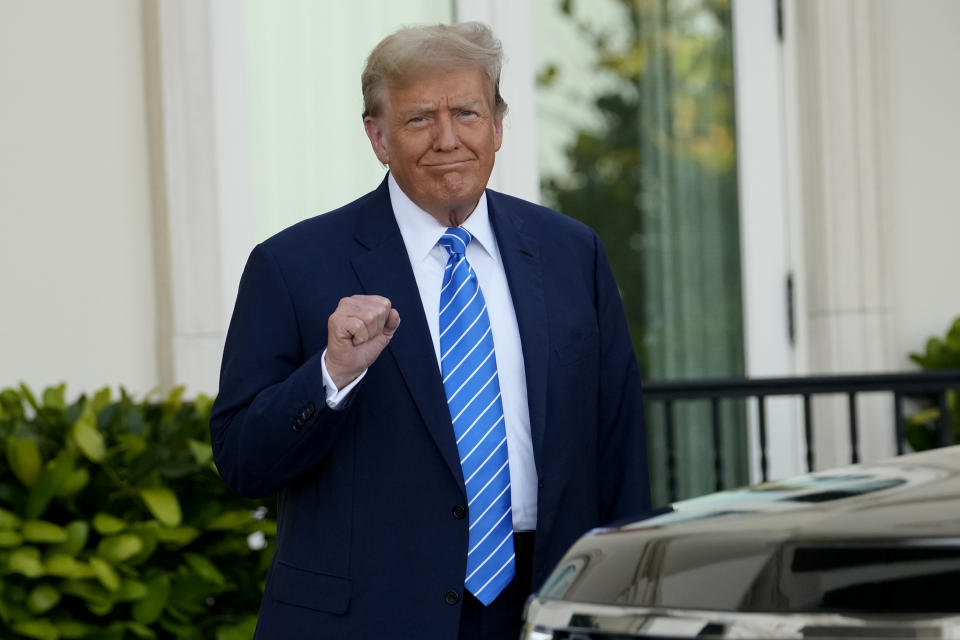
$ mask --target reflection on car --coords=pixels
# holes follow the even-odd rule
[[[960,446],[897,457],[877,463],[815,473],[675,503],[669,512],[628,524],[591,531],[573,545],[529,604],[522,638],[526,640],[608,640],[634,638],[797,638],[862,637],[960,638]]]

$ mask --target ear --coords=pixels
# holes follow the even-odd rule
[[[380,162],[388,166],[390,160],[383,128],[383,122],[371,116],[365,116],[364,121],[365,131],[374,152]]]
[[[503,125],[503,121],[504,113],[495,113],[493,120],[495,151],[499,151],[502,145]]]

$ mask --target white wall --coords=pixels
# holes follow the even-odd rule
[[[252,178],[249,185],[237,184],[249,192],[255,217],[255,241],[259,241],[298,221],[342,206],[377,187],[387,170],[378,162],[363,131],[360,75],[370,52],[381,39],[406,24],[449,23],[454,5],[447,0],[405,0],[401,3],[378,0],[353,0],[345,2],[246,0],[230,9],[245,16],[243,33],[248,94],[245,105],[250,117],[249,132]],[[244,255],[249,253],[253,243],[248,241],[244,247]]]
[[[886,35],[886,79],[877,97],[887,106],[886,131],[889,151],[887,161],[891,243],[895,268],[890,270],[892,296],[895,307],[893,340],[900,368],[912,367],[905,359],[908,352],[921,350],[929,335],[943,335],[950,322],[960,314],[960,155],[960,2],[955,0],[884,0],[884,28]]]
[[[143,392],[156,384],[153,265],[139,3],[121,0],[21,2],[4,0],[0,2],[0,272],[0,388],[24,381],[38,388],[67,380],[72,395],[108,384]]]
[[[158,309],[154,271],[140,2],[117,0],[19,2],[0,0],[0,247],[0,273],[5,274],[0,309],[0,388],[24,380],[37,387],[66,380],[75,392],[111,383],[143,392],[159,382],[157,348],[171,337],[159,335],[157,318],[170,310]],[[886,353],[871,355],[889,369],[908,369],[907,352],[921,348],[928,335],[942,333],[951,319],[960,313],[960,295],[953,284],[960,272],[960,211],[955,198],[960,128],[954,122],[960,110],[960,83],[955,81],[960,54],[960,3],[953,0],[877,0],[875,4],[853,3],[875,15],[878,36],[871,48],[877,81],[873,87],[861,87],[856,95],[875,99],[879,163],[882,259],[888,276],[879,284],[893,310]],[[230,236],[236,221],[220,220],[220,247],[245,256],[251,230]],[[219,327],[235,275],[207,311]],[[216,62],[224,40],[221,33],[214,38],[213,69],[223,76],[225,64]],[[826,84],[837,59],[826,55],[819,82]],[[228,104],[221,86],[215,119],[222,122]],[[179,381],[192,379],[182,358],[173,375]],[[187,78],[198,65],[195,55],[177,73]],[[196,232],[196,218],[171,240]],[[814,262],[802,269],[808,278],[825,264]],[[213,382],[191,383],[192,390],[209,390]],[[234,37],[244,24],[238,18],[230,26]],[[220,175],[220,189],[229,189],[229,175]],[[176,175],[177,167],[167,166],[168,182]],[[218,130],[220,143],[233,138]],[[810,213],[806,207],[797,207],[798,216]],[[239,257],[224,272],[239,268]],[[851,108],[864,109],[859,96]],[[796,129],[801,140],[809,130]]]
[[[738,105],[744,235],[744,276],[748,346],[761,345],[767,356],[775,342],[762,332],[779,324],[771,312],[782,303],[782,294],[772,285],[751,296],[751,283],[782,273],[776,255],[749,259],[760,245],[780,245],[780,232],[749,233],[757,194],[775,192],[777,179],[752,170],[760,162],[773,173],[783,152],[785,203],[770,197],[754,209],[768,228],[778,215],[787,214],[787,262],[795,277],[797,341],[792,354],[794,374],[883,372],[915,369],[906,354],[921,349],[929,334],[941,334],[960,310],[960,295],[952,284],[960,272],[960,209],[954,198],[960,131],[954,120],[960,111],[960,84],[955,80],[960,59],[960,3],[950,0],[786,0],[785,33],[779,52],[741,47],[773,33],[771,15],[751,24],[746,18],[772,9],[771,5],[745,0],[734,5],[736,28],[757,30],[738,34]],[[814,401],[816,466],[821,469],[850,461],[845,398],[819,398]],[[891,399],[867,394],[858,399],[861,458],[870,460],[894,453]],[[800,470],[801,451],[794,435],[781,433],[773,440],[774,458],[782,458],[772,474]],[[763,87],[763,66],[755,60],[774,61],[780,55],[779,70],[766,84],[765,96],[743,89]],[[783,135],[762,128],[778,112],[783,115]]]

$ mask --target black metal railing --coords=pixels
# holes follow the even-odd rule
[[[648,416],[656,410],[656,405],[662,405],[663,426],[665,430],[667,489],[671,502],[677,498],[676,407],[677,402],[709,401],[713,442],[713,463],[717,490],[723,489],[724,466],[720,402],[726,399],[756,399],[760,469],[763,481],[768,481],[768,458],[767,454],[768,428],[766,398],[787,396],[802,398],[802,408],[807,471],[814,471],[814,440],[812,398],[819,395],[842,394],[847,396],[848,423],[852,464],[860,461],[857,395],[866,392],[888,392],[893,396],[893,427],[898,455],[905,451],[904,398],[923,398],[931,401],[941,410],[936,432],[937,447],[951,444],[950,416],[947,400],[947,390],[960,390],[960,370],[884,374],[815,376],[780,378],[686,380],[680,381],[649,382],[643,387]]]

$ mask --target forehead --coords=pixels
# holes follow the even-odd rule
[[[452,103],[458,104],[480,102],[490,109],[492,98],[492,89],[485,73],[478,66],[444,71],[435,71],[418,75],[400,84],[389,86],[387,90],[388,97],[387,108],[402,111],[417,107],[431,106],[435,108],[443,104]]]

